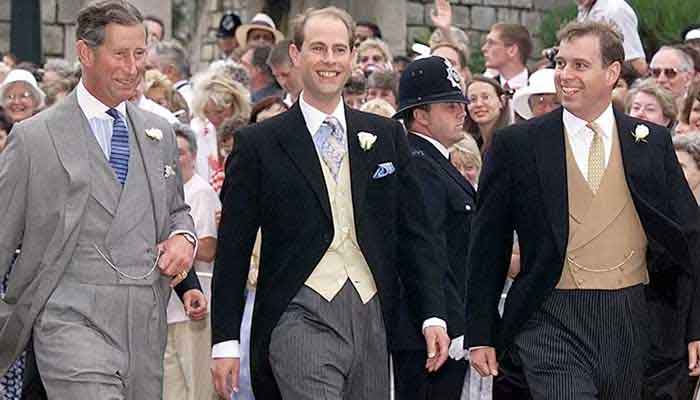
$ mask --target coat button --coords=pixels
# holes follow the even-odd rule
[[[468,203],[465,207],[466,210],[469,211],[472,209],[470,205]]]

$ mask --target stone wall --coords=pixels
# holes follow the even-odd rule
[[[537,29],[545,13],[553,8],[572,4],[574,0],[451,0],[453,16],[453,24],[464,30],[469,35],[472,52],[478,51],[483,39],[492,25],[498,22],[522,24],[527,27],[533,35],[535,40],[535,50],[532,54],[538,54],[542,47],[537,37]],[[409,45],[415,41],[425,42],[433,29],[430,16],[434,2],[430,0],[407,0],[407,35],[406,40]]]
[[[42,32],[42,46],[45,57],[62,57],[72,61],[75,60],[75,28],[76,17],[81,7],[90,0],[41,0]],[[156,15],[166,23],[166,32],[170,31],[171,12],[170,7],[163,7],[164,3],[169,4],[171,0],[131,0],[141,11],[145,15]],[[0,0],[0,51],[5,52],[10,50],[11,0]]]

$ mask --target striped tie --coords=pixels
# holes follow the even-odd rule
[[[113,129],[111,141],[111,148],[109,162],[115,173],[119,182],[123,185],[125,183],[128,171],[129,155],[129,136],[127,126],[117,110],[113,108],[105,112],[114,119],[113,124]]]
[[[605,171],[604,144],[603,145],[602,131],[598,124],[591,122],[587,126],[594,134],[589,150],[587,178],[589,185],[594,193],[597,193]]]

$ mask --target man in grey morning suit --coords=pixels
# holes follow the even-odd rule
[[[110,0],[88,5],[78,15],[76,50],[82,67],[82,79],[75,91],[60,103],[15,127],[0,163],[0,276],[4,274],[19,243],[23,248],[10,276],[8,294],[0,303],[0,375],[32,338],[38,367],[50,399],[160,399],[162,395],[162,360],[166,339],[165,309],[172,284],[181,294],[187,310],[207,306],[199,290],[195,275],[189,272],[195,245],[192,220],[183,199],[183,188],[177,165],[177,150],[173,133],[167,122],[124,101],[132,96],[143,75],[146,36],[139,11],[124,0]]]

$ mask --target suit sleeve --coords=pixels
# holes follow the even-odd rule
[[[212,344],[233,340],[239,340],[240,328],[245,302],[244,293],[253,248],[257,231],[260,225],[260,161],[248,136],[243,132],[236,134],[236,145],[227,165],[225,178],[222,190],[222,214],[218,234],[216,257],[212,282]]]
[[[21,241],[24,232],[28,186],[31,164],[23,134],[21,124],[16,124],[8,139],[8,145],[0,155],[0,279],[5,276],[11,264],[13,256]]]
[[[466,313],[467,343],[464,347],[495,346],[497,327],[499,322],[498,305],[508,269],[513,242],[513,226],[511,206],[514,189],[512,188],[509,155],[502,135],[496,134],[489,152],[486,157],[480,180],[477,202],[477,209],[472,221],[472,225],[468,264],[471,268],[467,275],[467,308]]]
[[[439,252],[438,245],[439,240],[434,223],[429,220],[425,199],[421,188],[416,177],[416,167],[410,156],[406,135],[400,125],[396,123],[395,136],[397,147],[399,168],[397,170],[400,182],[399,211],[399,259],[399,272],[409,303],[418,305],[415,316],[420,322],[430,318],[439,318],[446,322],[447,316],[442,281],[447,268],[447,254]]]
[[[673,220],[679,223],[687,244],[689,267],[684,269],[692,272],[693,276],[694,286],[689,313],[687,327],[687,341],[700,340],[700,213],[696,199],[689,187],[678,161],[669,135],[666,135],[665,164],[667,190]]]

